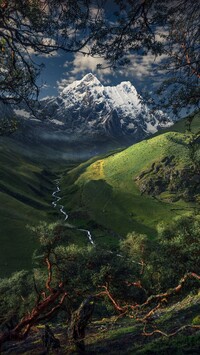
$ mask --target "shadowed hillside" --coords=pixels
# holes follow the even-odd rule
[[[16,145],[12,144],[9,140],[1,138],[0,151],[0,197],[1,201],[0,208],[0,218],[1,230],[0,241],[1,245],[0,254],[0,272],[3,276],[24,267],[29,268],[32,264],[32,253],[36,246],[35,242],[32,237],[29,230],[27,229],[27,225],[32,225],[37,224],[41,220],[50,220],[51,206],[51,195],[53,188],[53,183],[52,181],[55,177],[49,170],[47,166],[35,162],[29,158],[25,157],[21,152],[19,153]]]

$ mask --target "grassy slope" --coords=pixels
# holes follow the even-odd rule
[[[177,215],[185,213],[192,210],[194,206],[181,201],[172,204],[168,202],[160,201],[149,196],[141,195],[134,180],[142,171],[148,169],[154,162],[158,162],[166,156],[175,155],[176,164],[180,169],[189,163],[190,159],[188,147],[186,143],[188,137],[187,134],[175,132],[178,131],[183,132],[186,124],[182,121],[177,123],[174,127],[170,128],[169,132],[161,134],[132,146],[119,153],[113,154],[104,159],[100,159],[92,163],[86,163],[71,171],[63,180],[63,188],[65,188],[65,203],[68,209],[79,211],[83,213],[87,213],[90,219],[105,227],[123,235],[132,230],[135,230],[150,235],[155,235],[156,225],[162,221],[169,221]],[[198,116],[193,122],[193,127],[196,131],[200,126]]]
[[[32,254],[36,244],[32,237],[31,233],[25,226],[29,224],[32,225],[36,224],[41,220],[51,220],[51,195],[53,186],[51,181],[52,177],[48,176],[48,172],[43,170],[44,167],[33,162],[30,158],[26,158],[17,152],[17,147],[10,142],[9,139],[3,138],[0,144],[0,198],[1,202],[0,207],[0,242],[1,246],[0,251],[0,276],[6,276],[17,269],[28,268],[31,266],[31,262]]]

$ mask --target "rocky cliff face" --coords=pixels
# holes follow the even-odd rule
[[[177,163],[174,155],[164,157],[160,162],[153,163],[149,169],[142,172],[135,180],[142,194],[146,194],[162,199],[172,202],[177,201],[181,199],[188,202],[199,202],[200,194],[200,181],[199,166],[194,164],[191,160],[190,165],[186,165],[181,167],[177,166]]]

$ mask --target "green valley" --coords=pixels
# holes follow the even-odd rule
[[[15,141],[7,137],[1,137],[0,154],[0,185],[1,203],[0,207],[1,241],[0,263],[2,276],[7,275],[14,271],[32,267],[32,254],[37,245],[27,225],[36,226],[40,221],[53,222],[59,217],[58,210],[52,208],[52,193],[55,187],[55,178],[61,177],[62,204],[69,215],[69,222],[81,228],[88,228],[92,233],[96,244],[106,246],[117,246],[120,238],[132,231],[146,234],[153,238],[156,234],[157,224],[161,222],[169,222],[177,216],[191,213],[198,208],[198,198],[193,200],[181,198],[178,194],[178,190],[172,192],[167,190],[157,194],[149,192],[148,188],[144,189],[144,185],[150,186],[150,181],[155,179],[159,170],[159,180],[165,173],[166,157],[172,157],[173,164],[166,167],[170,170],[183,171],[186,166],[191,167],[190,150],[188,144],[190,137],[190,133],[184,133],[187,121],[182,120],[169,129],[163,132],[121,151],[119,149],[100,156],[94,157],[87,161],[80,164],[57,159],[44,159],[37,148],[30,150],[27,156],[25,146],[16,145]],[[83,246],[88,241],[79,231],[74,232],[70,231],[67,239],[72,243],[74,238]],[[192,122],[192,132],[199,130],[199,119],[197,115]],[[160,163],[162,170],[157,168]],[[155,190],[154,185],[151,190]]]

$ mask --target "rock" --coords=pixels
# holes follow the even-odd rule
[[[174,157],[173,155],[169,157],[164,157],[160,162],[152,164],[150,169],[142,172],[135,180],[141,192],[148,194],[152,196],[156,196],[166,191],[176,194],[172,197],[169,199],[174,201],[180,199],[190,202],[198,201],[200,192],[200,175],[196,167],[196,171],[194,165],[188,166],[181,169],[176,168],[176,165],[174,161]]]

